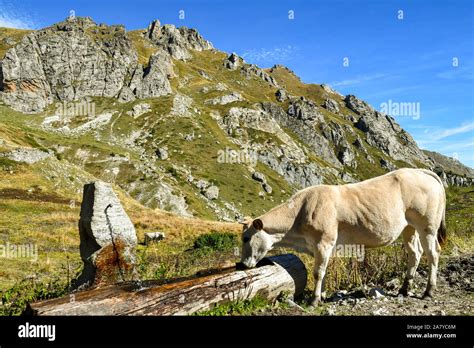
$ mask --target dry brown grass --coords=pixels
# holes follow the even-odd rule
[[[129,210],[128,214],[135,225],[140,239],[145,231],[158,230],[167,233],[167,238],[172,239],[177,242],[196,237],[201,234],[213,231],[237,233],[241,233],[241,226],[236,223],[229,223],[191,218],[182,217],[156,209],[156,210],[143,208],[140,210]]]

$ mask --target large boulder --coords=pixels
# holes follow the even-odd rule
[[[372,115],[376,112],[375,111],[372,106],[371,106],[367,103],[366,102],[359,99],[356,96],[352,95],[347,95],[344,100],[347,108],[348,108],[356,113],[360,115]]]
[[[233,92],[230,94],[221,96],[206,100],[206,104],[215,105],[224,105],[235,102],[243,100],[243,98],[241,94],[237,92]]]
[[[81,287],[89,285],[101,285],[123,281],[137,280],[137,274],[135,268],[135,250],[137,243],[137,238],[134,226],[119,201],[110,184],[99,181],[84,185],[79,224],[80,242],[80,252],[84,265],[83,272],[75,283],[75,287]]]
[[[172,90],[169,79],[174,76],[172,62],[169,55],[165,51],[160,49],[151,56],[149,61],[149,65],[144,69],[138,64],[136,68],[129,86],[128,87],[135,93],[138,98],[145,98],[158,97],[170,94]]]
[[[212,185],[208,187],[203,191],[204,196],[210,200],[214,200],[218,199],[219,195],[219,189],[217,186],[213,185]]]
[[[338,103],[333,99],[329,98],[326,98],[326,99],[323,105],[324,105],[324,108],[333,113],[338,114],[340,110],[339,107]]]
[[[235,53],[231,53],[224,61],[224,66],[228,69],[232,70],[236,70],[239,67],[243,66],[244,62],[244,60]]]

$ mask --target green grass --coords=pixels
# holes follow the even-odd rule
[[[138,63],[144,66],[148,66],[150,56],[157,51],[157,47],[152,45],[148,39],[143,37],[143,30],[134,30],[127,33],[133,44],[138,54]]]
[[[2,304],[0,307],[0,316],[9,316],[22,314],[25,309],[27,304],[32,302],[54,298],[60,297],[66,294],[69,285],[57,279],[46,282],[37,282],[33,279],[29,280],[24,280],[2,293],[1,300],[2,298]]]
[[[233,248],[237,246],[237,237],[235,234],[227,233],[212,232],[207,234],[200,235],[194,242],[193,247],[195,249],[200,249],[204,251],[209,253],[214,252],[223,252],[232,250]]]
[[[474,248],[474,186],[468,187],[451,187],[446,190],[447,195],[446,210],[447,240],[447,244],[445,248],[448,252],[457,253],[464,253],[473,252]]]
[[[260,310],[264,310],[270,308],[271,304],[264,298],[257,296],[253,298],[248,300],[235,301],[217,305],[211,310],[203,311],[193,314],[196,316],[215,316],[244,315],[251,315]]]

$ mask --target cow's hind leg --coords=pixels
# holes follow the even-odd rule
[[[326,271],[329,259],[332,251],[335,244],[335,240],[322,240],[315,246],[314,257],[314,267],[313,272],[315,283],[314,295],[312,301],[311,306],[317,306],[321,301],[321,296],[322,284]]]
[[[418,265],[423,252],[419,236],[414,227],[409,225],[403,230],[402,234],[403,242],[408,255],[407,271],[404,282],[402,286],[399,291],[399,295],[408,296],[408,292],[413,283],[414,276],[415,276]]]
[[[438,265],[440,248],[439,244],[437,240],[437,228],[427,228],[424,232],[420,232],[420,240],[427,257],[429,265],[429,274],[427,286],[423,298],[432,298],[434,290],[436,290],[436,282]]]

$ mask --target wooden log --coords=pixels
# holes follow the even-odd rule
[[[66,297],[29,304],[24,314],[37,315],[182,315],[187,315],[199,311],[211,309],[217,304],[238,300],[250,299],[258,295],[270,300],[274,300],[284,292],[294,296],[300,295],[306,286],[307,276],[306,268],[299,258],[291,254],[285,254],[264,259],[255,269],[239,270],[233,267],[219,273],[167,284],[156,285],[156,281],[142,282],[141,286],[137,287],[136,283],[126,283],[115,285],[111,285],[75,293]]]

